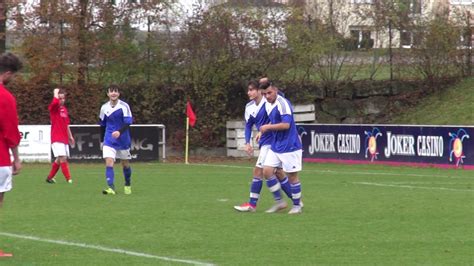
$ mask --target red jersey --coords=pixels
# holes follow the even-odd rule
[[[21,138],[20,133],[18,127],[18,116],[15,97],[5,88],[3,84],[0,84],[0,167],[5,166],[11,166],[12,164],[10,155],[9,150],[19,145]]]
[[[68,131],[68,127],[70,123],[68,112],[66,107],[60,105],[60,101],[58,98],[54,97],[52,101],[48,107],[50,113],[51,129],[51,143],[58,142],[66,144],[70,143],[69,142]]]

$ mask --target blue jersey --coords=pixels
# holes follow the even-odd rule
[[[284,153],[291,152],[302,149],[302,146],[297,130],[294,120],[293,109],[290,102],[285,98],[279,95],[278,96],[273,104],[266,102],[266,111],[269,117],[271,124],[287,123],[290,125],[289,129],[280,131],[271,131],[273,134],[273,141],[271,145],[272,152],[280,153]]]
[[[263,124],[268,124],[270,121],[267,114],[265,109],[265,105],[266,99],[262,98],[259,104],[258,104],[253,100],[247,103],[245,110],[245,119],[246,123],[245,130],[245,142],[250,144],[250,139],[253,125],[255,125],[258,131]],[[272,141],[272,132],[267,132],[261,135],[259,142],[259,146],[266,145],[270,145]]]
[[[127,124],[129,125],[132,124],[132,114],[129,106],[125,101],[118,100],[117,104],[113,108],[110,101],[102,105],[100,112],[100,125],[105,127],[104,145],[111,147],[117,150],[124,150],[129,149],[131,145],[131,141],[130,130],[128,129],[121,133],[120,137],[116,139],[112,137],[112,133],[119,130]]]

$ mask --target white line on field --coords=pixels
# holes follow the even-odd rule
[[[359,175],[370,175],[393,176],[397,176],[420,177],[428,177],[451,178],[473,178],[471,177],[458,177],[445,175],[423,174],[402,173],[398,173],[378,172],[377,171],[371,172],[366,171],[368,172],[361,171],[355,172],[328,170],[301,170],[304,172],[311,172],[331,174],[336,174]],[[198,164],[192,164],[190,165],[199,166],[220,167],[231,168],[252,169],[255,167],[238,166],[230,165]]]
[[[8,237],[17,238],[36,241],[56,244],[61,245],[72,246],[91,249],[103,251],[123,254],[132,256],[148,258],[156,259],[166,261],[197,265],[202,265],[213,266],[214,264],[190,260],[179,259],[167,257],[153,255],[144,253],[125,250],[124,249],[110,248],[97,245],[92,245],[83,243],[67,242],[69,241],[47,239],[33,236],[15,234],[11,233],[4,232],[0,232],[0,235],[6,236]]]
[[[437,190],[456,191],[457,192],[474,192],[474,190],[472,189],[459,189],[440,187],[429,187],[415,186],[403,185],[385,184],[381,183],[363,182],[352,182],[352,184],[363,185],[375,186],[388,187],[405,188],[414,189],[418,189]]]

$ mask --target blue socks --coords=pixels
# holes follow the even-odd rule
[[[106,171],[105,172],[107,184],[109,187],[115,190],[114,181],[114,168],[112,167],[106,167]],[[123,172],[125,179],[125,186],[130,186],[131,184],[131,176],[132,172],[131,167],[127,167],[129,168],[123,168]]]
[[[105,172],[107,184],[110,188],[115,189],[114,184],[114,171],[113,167],[106,167],[106,172]]]
[[[271,178],[266,181],[267,186],[272,193],[275,200],[277,201],[281,200],[281,196],[280,189],[281,187],[279,182],[275,175],[271,177]]]
[[[281,188],[285,193],[288,197],[288,198],[292,199],[292,195],[291,186],[290,184],[287,176],[285,176],[284,179],[280,180],[279,180],[281,187]]]
[[[296,205],[300,205],[301,191],[301,184],[299,181],[298,183],[292,184],[291,183],[291,188],[293,204]]]
[[[263,183],[261,179],[254,177],[252,181],[251,187],[250,190],[250,198],[249,203],[254,206],[258,205],[257,204],[262,187]]]
[[[123,168],[123,172],[125,179],[125,186],[130,186],[131,184],[131,176],[132,172],[131,167],[127,167],[129,168]]]

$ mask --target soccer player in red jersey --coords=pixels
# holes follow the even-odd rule
[[[70,121],[67,109],[65,105],[66,97],[66,93],[64,89],[55,88],[53,92],[54,96],[52,101],[48,107],[50,113],[51,129],[51,139],[53,154],[56,159],[53,163],[49,174],[45,182],[53,184],[56,183],[54,178],[60,167],[68,183],[72,183],[67,157],[69,157],[69,144],[74,145],[75,141],[69,127]]]
[[[9,92],[5,86],[22,67],[21,61],[14,55],[10,53],[0,55],[0,139],[0,209],[3,205],[4,193],[12,189],[12,175],[15,175],[19,173],[21,168],[21,162],[19,157],[18,148],[21,138],[21,137],[18,127],[18,116],[15,97]],[[5,253],[0,249],[0,257],[11,257],[13,254]],[[12,152],[13,158],[13,162],[11,161],[10,152]]]

